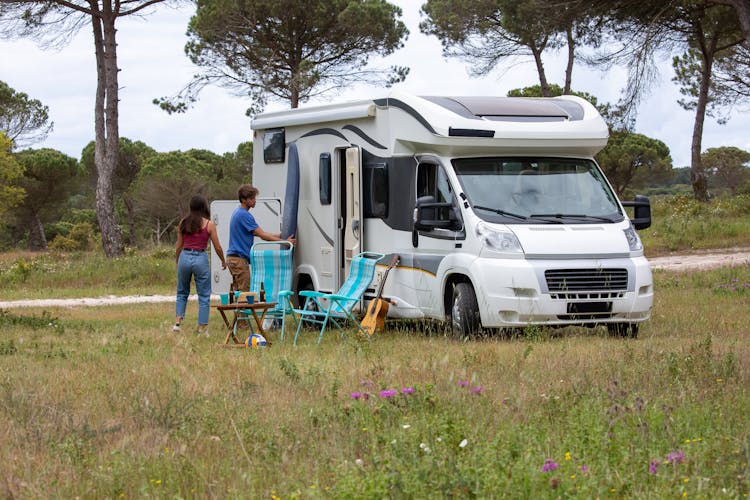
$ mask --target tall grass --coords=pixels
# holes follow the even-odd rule
[[[657,255],[665,253],[719,248],[742,247],[750,247],[750,196],[746,195],[716,198],[707,203],[698,202],[688,195],[652,197],[652,228],[639,231],[648,255]]]
[[[176,278],[176,268],[173,248],[165,247],[147,252],[130,252],[121,258],[113,259],[107,258],[101,251],[64,253],[53,252],[45,253],[19,252],[0,254],[0,280],[3,284],[2,299],[76,298],[90,296],[149,294],[173,294]]]
[[[461,342],[419,329],[391,329],[367,342],[352,332],[344,338],[328,333],[319,347],[312,332],[304,336],[297,348],[271,334],[272,347],[261,350],[219,348],[223,326],[217,314],[211,314],[211,338],[171,333],[172,304],[5,311],[0,316],[0,463],[0,492],[9,497],[170,497],[284,498],[581,497],[745,497],[750,489],[750,434],[747,417],[750,400],[750,266],[687,274],[656,272],[656,302],[651,320],[643,326],[638,340],[607,337],[605,329],[530,330],[514,339],[491,338]]]

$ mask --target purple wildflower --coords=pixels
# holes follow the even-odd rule
[[[476,386],[478,387],[474,387],[470,390],[471,394],[477,395],[480,394],[483,390],[484,389],[483,386]]]
[[[541,469],[542,472],[545,472],[557,469],[558,468],[558,464],[551,459],[547,458],[544,463],[544,464]]]
[[[352,392],[350,397],[356,400],[360,399],[362,397],[362,393],[358,392]]]
[[[657,473],[657,469],[659,465],[659,461],[657,460],[652,460],[649,465],[649,469],[648,470],[650,474],[655,474]]]
[[[685,455],[683,451],[679,450],[672,452],[668,454],[667,459],[668,462],[675,463],[681,463],[684,461]]]
[[[457,385],[464,387],[468,387],[469,385],[469,381],[467,380],[459,380],[457,383]]]
[[[589,472],[589,467],[585,465],[581,465],[580,468],[581,473],[586,474],[590,473]]]
[[[415,392],[415,389],[411,387],[406,387],[402,389],[401,388],[401,393],[404,394],[411,394]]]
[[[394,396],[398,393],[395,389],[388,389],[384,390],[380,390],[380,396],[383,398],[389,398]]]

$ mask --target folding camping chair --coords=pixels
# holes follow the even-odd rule
[[[359,322],[352,314],[352,310],[355,304],[359,302],[373,279],[377,262],[384,257],[384,254],[368,252],[364,252],[357,255],[352,259],[349,274],[346,280],[337,292],[332,295],[314,291],[304,290],[299,292],[300,297],[305,297],[303,308],[291,310],[297,322],[297,328],[294,340],[295,346],[303,323],[313,323],[321,325],[318,340],[319,345],[326,329],[332,323],[343,333],[343,326],[349,321],[356,325],[359,330],[365,333]],[[287,297],[291,296],[292,291],[285,291],[280,294]]]
[[[267,311],[265,316],[266,320],[282,320],[281,339],[283,341],[284,330],[283,326],[286,314],[291,313],[292,305],[287,296],[280,296],[280,291],[290,289],[292,285],[293,265],[293,244],[288,241],[275,241],[271,242],[263,241],[254,244],[251,250],[250,257],[251,275],[250,292],[254,292],[259,301],[262,288],[265,294],[265,302],[276,302],[275,306]],[[252,331],[252,323],[249,319],[253,311],[238,312],[239,318],[245,319]]]

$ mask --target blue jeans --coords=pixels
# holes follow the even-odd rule
[[[191,278],[194,277],[199,306],[198,320],[198,324],[207,326],[209,319],[211,284],[210,279],[210,270],[207,252],[183,249],[180,254],[177,265],[176,317],[184,318],[188,297],[190,293]]]

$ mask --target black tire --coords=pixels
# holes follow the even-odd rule
[[[313,291],[314,288],[311,282],[306,280],[302,283],[301,283],[295,295],[296,307],[298,308],[302,308],[305,302],[305,297],[300,296],[299,292],[304,291]]]
[[[314,291],[314,288],[311,282],[307,281],[298,289],[296,297],[297,303],[298,304],[297,308],[301,310],[304,306],[306,310],[318,311],[318,309],[313,301],[306,302],[306,298],[299,295],[299,291]],[[316,323],[308,321],[303,321],[303,328],[310,329],[320,328]]]
[[[462,282],[455,285],[453,289],[453,295],[451,304],[450,317],[451,332],[454,337],[461,338],[471,337],[479,333],[481,327],[481,323],[476,296],[471,284]]]
[[[639,324],[635,323],[611,323],[607,324],[607,328],[610,335],[614,336],[618,336],[624,338],[637,338],[639,330]]]

